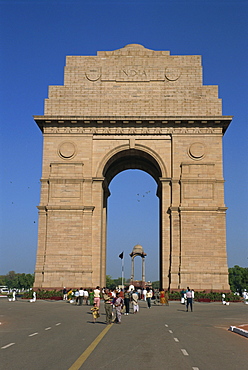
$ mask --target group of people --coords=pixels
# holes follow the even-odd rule
[[[186,311],[187,313],[190,306],[191,311],[192,313],[193,309],[194,292],[193,288],[192,291],[188,286],[186,290],[182,289],[181,293],[180,291],[181,297],[181,303],[185,305],[186,305]]]
[[[129,315],[131,304],[133,308],[133,313],[136,314],[139,312],[139,297],[137,291],[134,289],[129,289],[127,286],[124,290],[124,292],[120,290],[112,290],[105,288],[102,289],[101,296],[104,302],[104,306],[106,315],[106,324],[110,324],[113,322],[120,324],[122,315],[124,309],[124,315]],[[97,307],[99,311],[100,306],[97,306],[97,301],[91,309],[93,313],[93,323],[96,319],[98,317],[96,307]]]
[[[63,295],[63,299],[79,306],[83,304],[90,305],[94,324],[100,315],[99,313],[101,300],[103,299],[106,316],[106,323],[110,324],[113,322],[121,324],[121,314],[129,315],[132,308],[133,314],[137,314],[139,311],[139,300],[144,300],[147,304],[147,308],[150,309],[152,304],[153,299],[155,304],[165,305],[169,305],[169,297],[168,292],[162,289],[153,291],[153,289],[149,287],[144,288],[143,290],[137,289],[132,285],[128,287],[125,287],[124,291],[116,289],[114,290],[103,288],[102,289],[98,286],[94,289],[89,289],[89,290],[81,288],[75,290],[71,289],[67,290],[64,286]]]

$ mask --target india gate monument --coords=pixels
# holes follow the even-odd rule
[[[39,217],[38,245],[34,289],[60,289],[64,287],[85,287],[106,286],[106,244],[107,210],[110,182],[121,171],[132,169],[144,170],[157,182],[157,195],[159,199],[159,238],[160,284],[163,289],[177,290],[189,286],[196,290],[229,291],[226,246],[226,207],[224,201],[224,187],[222,153],[222,138],[233,117],[222,115],[222,102],[218,95],[218,86],[203,85],[201,55],[170,55],[170,51],[155,51],[138,44],[130,44],[120,49],[112,51],[99,51],[95,56],[67,56],[63,86],[50,86],[48,97],[45,101],[44,115],[33,117],[43,134],[43,155]],[[157,253],[156,245],[153,253]]]

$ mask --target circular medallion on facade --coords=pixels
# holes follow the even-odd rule
[[[181,73],[181,72],[180,68],[174,67],[167,67],[165,71],[165,75],[168,80],[171,81],[175,81],[180,77]]]
[[[76,153],[76,149],[75,145],[71,142],[63,142],[59,147],[58,152],[61,158],[68,159],[74,157]]]
[[[196,142],[192,144],[191,144],[188,151],[190,157],[196,160],[199,160],[203,158],[205,154],[205,147],[202,143]]]
[[[99,67],[90,67],[92,68],[88,68],[85,73],[87,79],[91,81],[97,81],[101,76],[101,68]]]

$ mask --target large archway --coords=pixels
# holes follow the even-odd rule
[[[120,252],[124,250],[124,269],[126,278],[131,278],[131,259],[129,255],[134,245],[138,243],[143,245],[148,255],[146,261],[146,278],[151,281],[156,281],[160,279],[160,268],[159,261],[161,260],[160,253],[160,235],[161,231],[159,227],[161,218],[160,211],[160,192],[161,186],[160,182],[161,172],[158,165],[151,156],[138,150],[130,150],[125,152],[119,153],[107,163],[105,168],[110,192],[105,192],[108,198],[106,203],[107,211],[107,274],[110,269],[115,273],[114,277],[121,276],[120,265],[117,257]],[[140,261],[135,261],[136,265],[135,273],[137,278],[141,279],[141,266]]]
[[[43,116],[35,116],[35,120],[42,131],[44,139],[41,197],[39,207],[39,229],[34,288],[89,287],[106,284],[106,206],[109,193],[109,184],[116,174],[127,169],[138,169],[148,172],[158,184],[158,196],[160,200],[160,279],[162,288],[179,289],[189,285],[196,290],[229,290],[226,252],[224,186],[222,163],[222,138],[232,118],[223,114],[217,86],[202,86],[202,69],[200,56],[173,56],[167,51],[156,51],[145,48],[141,45],[132,44],[118,50],[98,52],[97,56],[68,56],[66,61],[64,86],[49,86],[49,98],[45,102],[45,112]]]

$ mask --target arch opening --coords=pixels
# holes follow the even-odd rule
[[[105,178],[104,195],[104,203],[106,211],[106,233],[107,237],[106,248],[106,273],[114,277],[121,277],[121,260],[116,267],[116,257],[124,250],[124,271],[125,279],[131,279],[131,258],[129,254],[137,243],[142,245],[148,256],[146,259],[145,274],[146,281],[155,281],[160,280],[160,242],[161,238],[160,233],[160,185],[161,170],[158,164],[150,155],[139,150],[129,149],[116,154],[106,163],[103,173]],[[141,264],[138,260],[136,263],[134,280],[141,280]]]

